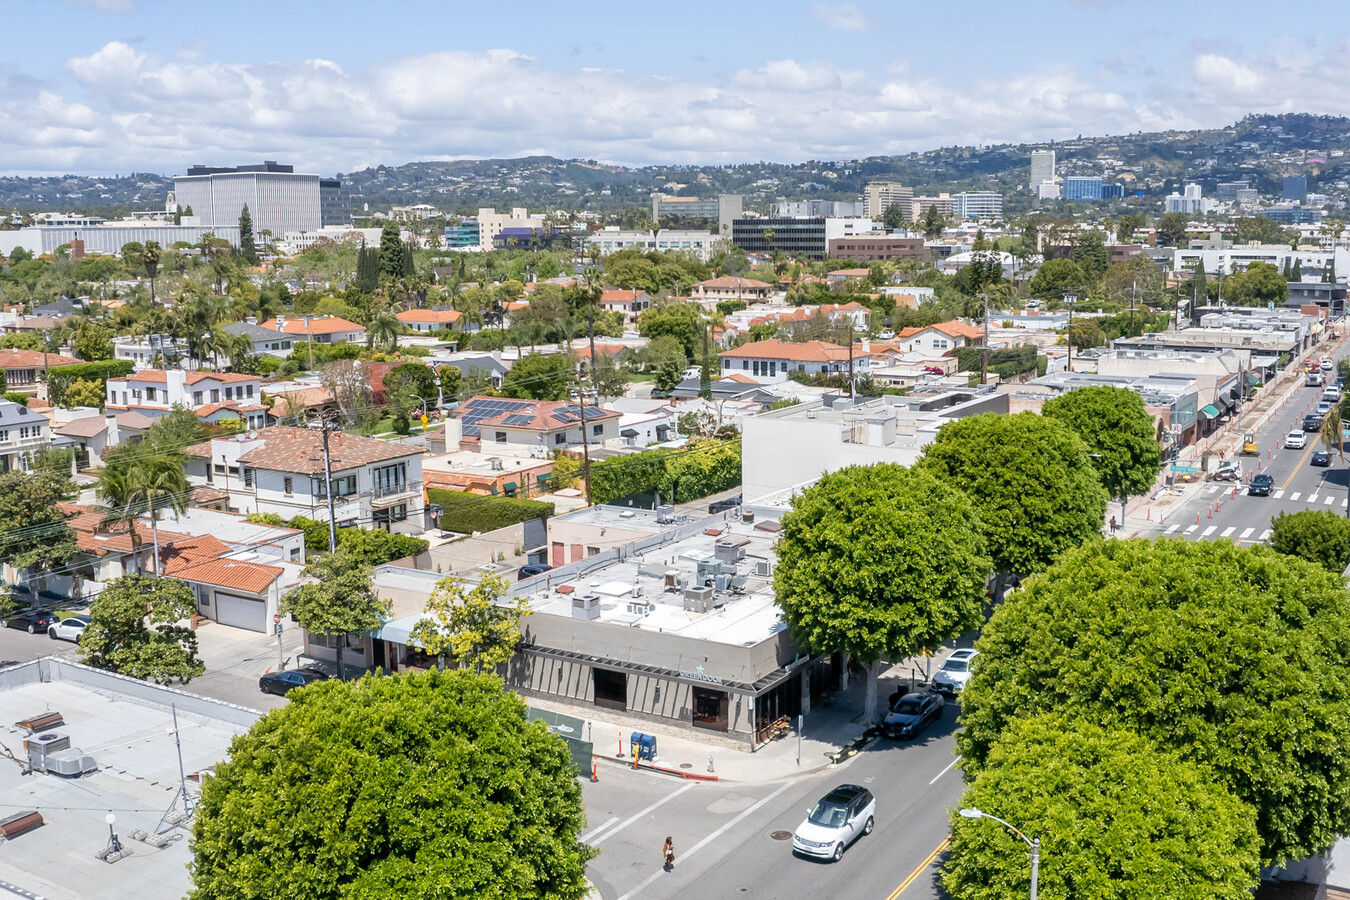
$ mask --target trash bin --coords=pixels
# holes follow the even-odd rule
[[[645,734],[638,732],[633,732],[630,737],[631,745],[637,748],[639,758],[645,760],[651,760],[655,757],[656,751],[656,736]]]

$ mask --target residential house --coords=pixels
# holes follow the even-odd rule
[[[282,316],[262,322],[260,327],[278,331],[291,336],[300,342],[327,343],[364,343],[366,336],[365,326],[334,316],[308,316],[286,317]]]
[[[295,338],[274,328],[266,328],[257,324],[257,318],[249,316],[245,321],[230,324],[221,328],[224,332],[234,335],[246,335],[252,343],[254,355],[283,359],[291,355]]]
[[[730,276],[722,276],[694,284],[691,289],[691,297],[696,301],[707,303],[728,300],[742,300],[748,303],[760,303],[769,301],[774,289],[772,285],[752,279]]]
[[[842,346],[819,341],[796,343],[772,339],[748,344],[719,354],[722,376],[738,375],[752,380],[758,384],[772,384],[787,380],[790,372],[801,372],[806,374],[847,375],[861,376],[868,373],[870,366],[867,354],[861,351],[855,352],[851,346]]]
[[[57,446],[58,439],[64,439],[64,444],[75,451],[77,469],[101,465],[102,455],[106,449],[118,443],[118,430],[115,416],[107,416],[96,410],[92,410],[92,414],[73,419],[52,429],[53,445]]]
[[[10,392],[35,393],[45,371],[55,367],[84,364],[82,360],[54,353],[17,349],[0,349],[0,367],[4,372],[6,390]]]
[[[54,317],[38,315],[34,316],[26,316],[19,312],[12,321],[5,324],[4,329],[10,333],[38,333],[55,329],[62,324],[60,320]]]
[[[167,364],[175,366],[186,365],[190,368],[198,367],[198,362],[188,357],[187,342],[168,334],[153,334],[140,336],[118,336],[114,338],[114,359],[132,361],[137,367],[154,366]]]
[[[544,451],[581,446],[583,442],[583,415],[586,429],[586,441],[595,444],[619,438],[620,413],[592,406],[580,407],[567,401],[543,401],[474,396],[464,402],[450,414],[452,419],[458,420],[463,440],[471,444],[475,437],[483,448],[495,445],[520,445],[540,448]]]
[[[30,471],[33,459],[38,452],[51,447],[50,424],[47,418],[23,405],[7,400],[0,400],[0,474],[16,471]]]
[[[412,309],[395,314],[399,321],[406,327],[416,332],[427,333],[442,331],[456,330],[462,317],[461,312],[451,309]]]
[[[261,380],[256,376],[231,373],[186,371],[175,369],[146,369],[121,378],[108,378],[106,408],[110,411],[136,411],[151,417],[163,416],[177,404],[192,409],[204,422],[217,423],[230,419],[242,419],[248,428],[259,428],[266,425],[267,409],[261,402]]]
[[[922,328],[915,327],[903,329],[892,342],[904,352],[915,352],[940,356],[958,347],[979,345],[983,339],[983,331],[977,327],[953,320]]]
[[[317,519],[328,519],[328,483],[325,479],[325,451],[323,433],[318,429],[277,426],[255,433],[215,439],[189,448],[186,472],[191,484],[205,484],[228,492],[230,511],[272,513],[288,518],[299,515]],[[371,526],[399,533],[417,534],[425,530],[422,485],[421,448],[339,432],[328,437],[328,451],[335,519],[339,527]]]
[[[508,368],[502,361],[500,352],[494,353],[483,351],[462,351],[448,354],[437,354],[427,360],[438,369],[444,366],[452,366],[459,369],[463,381],[483,380],[484,386],[499,390]]]
[[[652,301],[649,295],[644,291],[633,289],[607,289],[602,292],[600,299],[600,306],[605,311],[623,313],[625,324],[636,324],[638,318],[643,311],[651,307]]]

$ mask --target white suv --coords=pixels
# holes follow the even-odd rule
[[[959,695],[971,677],[973,660],[979,653],[973,649],[958,649],[949,656],[933,679],[933,690],[951,696]]]
[[[857,838],[872,833],[876,808],[875,798],[870,791],[860,786],[844,784],[837,787],[818,802],[794,833],[792,843],[794,852],[837,861],[841,859],[847,846]]]
[[[1303,449],[1306,445],[1306,437],[1304,431],[1295,429],[1289,432],[1286,438],[1285,446],[1290,449]]]

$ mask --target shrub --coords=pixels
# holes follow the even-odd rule
[[[505,497],[491,497],[437,488],[427,488],[428,503],[442,506],[441,529],[461,533],[486,532],[538,518],[545,518],[554,514],[554,504],[550,503]]]

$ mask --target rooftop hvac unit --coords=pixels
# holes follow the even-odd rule
[[[732,576],[728,574],[720,574],[715,577],[714,584],[715,590],[719,593],[725,593],[730,587],[732,580]]]
[[[35,735],[25,740],[25,747],[30,765],[35,770],[67,776],[76,776],[97,770],[97,765],[93,758],[77,748],[71,748],[69,736],[56,732]]]
[[[663,588],[670,590],[678,589],[678,582],[679,574],[678,570],[665,570],[663,577]]]
[[[673,516],[675,511],[675,506],[668,504],[663,504],[656,507],[654,511],[659,515]]]
[[[492,457],[488,461],[490,466],[490,470],[495,471],[503,471],[504,469],[502,458]]]
[[[768,560],[756,560],[756,573],[757,575],[766,577],[772,574],[772,566]]]
[[[652,612],[654,605],[640,599],[634,599],[627,602],[626,611],[630,614],[638,616],[645,616]]]
[[[713,559],[701,561],[697,564],[696,576],[696,580],[699,585],[704,585],[717,575],[721,573],[722,569],[722,564],[720,560]]]
[[[587,620],[599,619],[601,614],[601,607],[600,598],[592,593],[587,595],[573,596],[571,612],[572,618]]]
[[[715,543],[715,558],[720,561],[735,562],[743,558],[745,554],[744,547],[740,541],[724,540],[720,540]]]
[[[713,607],[713,589],[709,587],[691,587],[685,589],[684,606],[685,611],[701,613],[709,612]]]

